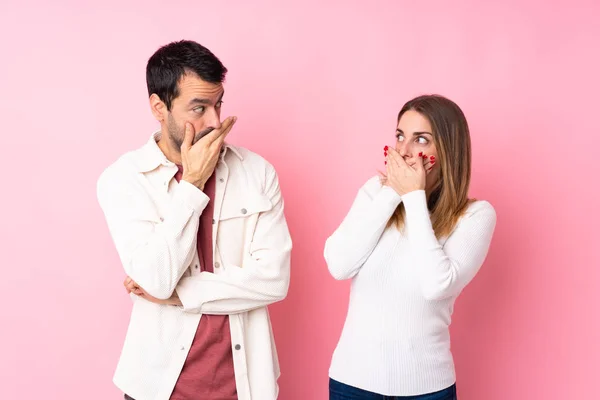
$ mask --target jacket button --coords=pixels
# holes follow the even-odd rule
[[[214,266],[216,267],[214,268],[219,268],[220,267],[220,263],[219,262],[215,262]]]
[[[242,347],[238,344],[235,345],[235,350],[240,350],[241,348]]]
[[[247,212],[248,211],[244,208],[242,208],[241,211],[242,214],[246,214]]]

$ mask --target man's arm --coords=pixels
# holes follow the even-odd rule
[[[134,299],[138,297],[144,298],[148,301],[153,302],[159,304],[168,305],[183,306],[175,291],[169,299],[163,300],[156,298],[152,296],[146,292],[134,281],[128,276],[123,283],[126,290],[129,295]]]
[[[107,220],[108,226],[127,275],[143,288],[152,297],[163,300],[169,299],[183,274],[188,267],[194,254],[200,216],[210,199],[200,190],[214,171],[223,141],[235,123],[237,117],[228,117],[219,129],[215,129],[194,144],[195,131],[192,124],[186,122],[184,140],[181,147],[181,156],[183,168],[183,178],[175,188],[167,212],[160,221],[156,221],[156,207],[151,196],[137,177],[137,173],[120,164],[116,164],[105,171],[99,179],[97,187],[98,200]]]
[[[155,206],[145,189],[132,173],[112,166],[104,172],[98,182],[97,188],[98,200],[103,211],[112,237],[126,273],[130,277],[150,295],[159,299],[168,299],[172,294],[177,284],[193,257],[200,215],[208,203],[208,197],[196,187],[183,181],[176,187],[168,211],[161,222],[154,220]]]
[[[234,314],[266,306],[285,298],[289,286],[290,272],[290,257],[292,242],[285,218],[283,200],[275,171],[272,166],[267,172],[266,193],[274,207],[259,215],[249,251],[242,265],[225,265],[224,272],[218,274],[203,272],[195,276],[182,278],[175,289],[185,311],[209,314]]]

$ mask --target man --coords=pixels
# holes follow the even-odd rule
[[[267,306],[284,298],[289,287],[291,241],[283,210],[283,202],[275,169],[261,157],[245,149],[227,144],[224,140],[236,121],[234,116],[221,121],[226,68],[208,49],[192,41],[180,41],[163,46],[148,61],[146,74],[151,110],[161,127],[144,146],[123,156],[103,172],[98,182],[98,199],[127,276],[124,283],[133,300],[131,320],[113,381],[126,397],[138,400],[231,400],[268,400],[277,398],[279,367]]]

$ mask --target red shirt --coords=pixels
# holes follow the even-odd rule
[[[203,314],[200,321],[188,355],[170,399],[175,400],[237,400],[237,394],[235,381],[229,319],[228,315],[209,315]],[[213,272],[212,234],[215,188],[215,178],[213,174],[205,185],[204,192],[210,199],[200,218],[197,245],[201,271]],[[179,170],[175,177],[179,183],[182,175],[182,167],[179,165]]]

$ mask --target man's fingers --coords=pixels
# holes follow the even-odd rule
[[[132,282],[131,278],[127,276],[123,282],[123,284],[127,292],[130,293],[131,291],[130,287],[130,283]]]
[[[192,146],[195,134],[195,130],[192,124],[188,122],[185,123],[185,128],[184,139],[182,145],[182,149],[180,150],[188,149]]]
[[[231,131],[237,120],[237,117],[233,116],[235,117],[231,117],[230,123],[226,127],[222,127],[222,133],[219,137],[219,138],[222,142],[224,139],[229,133]]]
[[[209,146],[222,137],[224,138],[229,132],[237,120],[237,117],[228,117],[222,123],[220,128],[213,130],[198,141],[197,143],[201,143],[201,146]]]
[[[127,277],[124,282],[124,285],[128,293],[134,292],[137,289],[139,289],[139,286],[129,277]]]
[[[224,122],[219,130],[220,134],[214,139],[213,144],[220,147],[223,142],[224,142],[225,138],[229,133],[232,129],[234,125],[237,120],[237,117],[233,116],[235,117],[228,117],[228,119]]]

